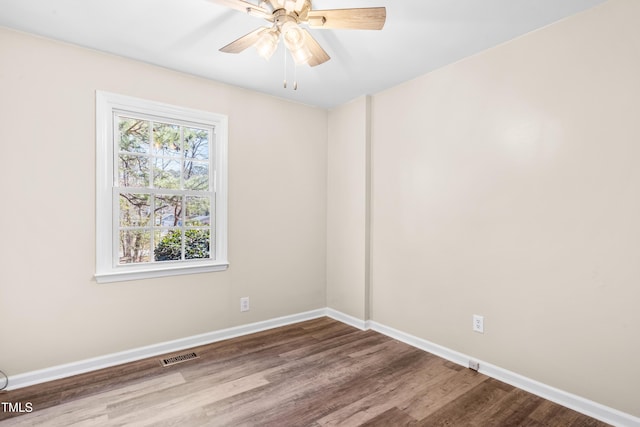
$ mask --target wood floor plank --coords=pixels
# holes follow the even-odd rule
[[[180,372],[167,375],[133,382],[125,386],[64,403],[57,406],[36,411],[5,421],[6,425],[55,426],[64,427],[76,423],[84,425],[105,425],[107,417],[107,405],[145,395],[151,392],[160,392],[185,383],[184,379]]]
[[[455,371],[454,376],[448,377],[446,381],[442,381],[435,384],[422,395],[416,395],[403,409],[414,418],[418,420],[423,420],[444,406],[460,398],[475,387],[487,380],[487,377],[470,370],[464,369],[465,370]]]
[[[359,382],[368,377],[375,377],[381,370],[394,368],[380,363],[379,356],[354,360],[338,348],[329,356],[325,349],[322,353],[327,357],[321,357],[317,354],[310,355],[302,359],[292,361],[285,365],[276,373],[267,376],[272,385],[262,390],[262,395],[254,396],[243,396],[243,401],[221,402],[210,410],[223,425],[277,425],[285,420],[296,425],[304,425],[332,410],[338,405],[343,405],[351,398],[340,393],[348,383]],[[417,352],[407,346],[395,346],[396,356],[401,359],[403,355]],[[355,389],[346,386],[347,392],[368,393],[368,389]],[[229,408],[251,408],[250,413],[245,409],[234,410]]]
[[[15,426],[169,426],[194,427],[205,426],[316,427],[339,426],[455,426],[604,427],[603,423],[372,331],[362,331],[329,318],[321,318],[193,348],[200,358],[166,368],[159,365],[160,356],[1,394],[3,402],[33,402],[35,411],[29,414],[0,413],[0,427]]]
[[[578,415],[577,413],[567,410],[563,410],[564,408],[549,401],[544,401],[527,417],[544,425],[554,425],[551,423],[556,423],[555,426],[566,426],[571,425]]]
[[[187,394],[183,394],[166,399],[166,395],[154,396],[143,404],[138,401],[136,406],[130,406],[123,410],[121,406],[107,406],[107,412],[110,421],[117,425],[127,426],[134,424],[141,426],[152,426],[169,418],[200,411],[205,406],[212,403],[269,384],[262,374],[254,374],[237,380],[215,385]]]
[[[289,360],[297,359],[301,359],[308,356],[321,353],[325,351],[333,351],[334,348],[340,352],[346,352],[355,347],[366,343],[370,345],[374,345],[387,342],[389,338],[371,331],[360,331],[353,329],[347,333],[322,340],[318,340],[305,346],[301,346],[295,349],[280,354],[281,358]],[[358,340],[358,343],[353,342]]]
[[[363,387],[367,391],[350,403],[322,418],[317,421],[321,426],[334,426],[364,422],[394,407],[405,406],[414,396],[423,394],[432,384],[443,380],[445,376],[453,376],[455,372],[443,366],[440,359],[435,357],[428,358],[420,357],[413,362],[395,371],[392,375],[376,376],[375,381],[365,382],[358,386],[349,384],[348,388]]]
[[[403,369],[409,370],[422,358],[419,353],[407,352],[409,353],[398,353],[394,358],[387,358],[384,363],[379,359],[369,359],[373,363],[363,369],[357,374],[340,383],[335,383],[313,395],[306,396],[304,400],[308,407],[303,414],[299,409],[287,412],[289,416],[300,418],[304,416],[316,421],[319,425],[359,425],[356,421],[363,422],[374,417],[390,408],[389,402],[382,399],[380,395],[394,386],[395,377],[388,374],[393,372],[400,377]],[[325,403],[320,406],[316,404],[316,399]],[[395,386],[398,390],[397,382]]]
[[[483,424],[486,423],[486,413],[483,409],[487,405],[502,398],[507,392],[500,388],[495,386],[492,382],[484,380],[475,386],[461,394],[449,402],[433,413],[422,419],[419,419],[418,425],[423,426],[449,426],[453,425],[468,426],[475,426],[477,421],[481,419]]]
[[[504,399],[494,402],[493,405],[488,405],[487,410],[488,416],[486,417],[488,425],[520,425],[524,423],[535,410],[542,403],[543,399],[519,389],[513,388],[505,397]]]
[[[169,415],[165,414],[165,418],[158,420],[154,420],[153,427],[212,427],[212,421],[206,414],[204,410],[197,408],[194,410],[177,414],[173,414]],[[132,422],[125,427],[143,427],[148,425],[145,420],[141,422]],[[103,424],[103,426],[116,426],[113,421],[108,421],[107,424]]]
[[[387,427],[391,426],[398,427],[402,427],[415,425],[416,420],[408,415],[403,411],[396,407],[392,407],[384,412],[369,420],[359,425],[365,427]]]

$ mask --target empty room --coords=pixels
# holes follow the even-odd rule
[[[111,0],[0,0],[0,177],[3,181],[0,258],[0,426],[329,426],[640,426],[640,332],[640,315],[640,0]]]

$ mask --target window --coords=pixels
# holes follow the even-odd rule
[[[226,166],[227,128],[226,116],[97,91],[96,97],[97,164],[96,279],[99,283],[222,270],[227,269],[227,170]]]

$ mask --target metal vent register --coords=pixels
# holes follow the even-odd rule
[[[192,353],[185,354],[172,357],[164,359],[161,359],[161,364],[166,367],[190,360],[195,359],[199,358],[198,357],[196,353],[192,352]]]

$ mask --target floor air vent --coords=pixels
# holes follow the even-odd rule
[[[161,364],[166,367],[190,360],[198,358],[197,354],[195,353],[187,353],[189,354],[184,354],[176,356],[161,360]]]

